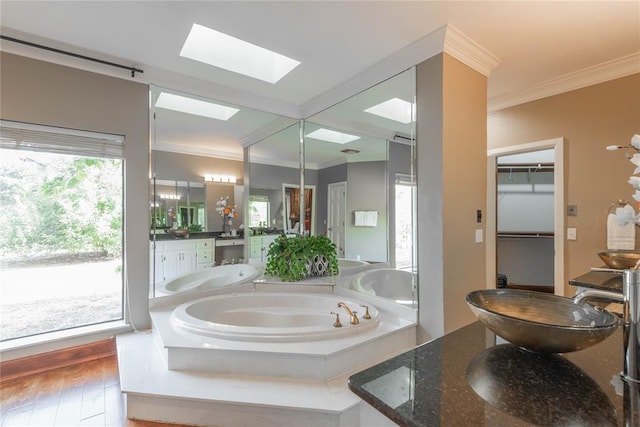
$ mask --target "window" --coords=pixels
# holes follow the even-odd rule
[[[410,176],[402,174],[397,174],[395,186],[395,220],[396,240],[395,246],[396,268],[401,269],[411,268],[416,265],[415,261],[415,249],[413,245],[415,239],[413,223],[414,202],[416,199],[416,187],[415,182]]]
[[[270,210],[270,201],[268,196],[256,195],[250,195],[249,200],[249,226],[252,227],[269,226]]]
[[[0,121],[0,205],[3,219],[0,223],[0,288],[2,293],[0,335],[2,341],[123,319],[123,233],[124,137],[5,121]]]

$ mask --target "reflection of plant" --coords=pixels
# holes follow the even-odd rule
[[[328,264],[326,275],[333,275],[338,274],[338,265],[335,245],[327,236],[317,236],[289,237],[282,235],[275,240],[269,247],[265,270],[265,274],[278,277],[284,281],[296,281],[301,280],[310,275],[309,267],[317,257],[325,257]]]
[[[223,221],[228,219],[230,220],[237,217],[238,215],[236,211],[236,205],[231,205],[229,202],[229,196],[225,197],[222,197],[217,201],[216,206],[216,210],[220,216],[223,220]]]
[[[630,148],[637,152],[632,155],[625,153],[625,157],[631,161],[636,167],[632,175],[627,182],[634,187],[635,191],[632,197],[638,204],[640,207],[640,176],[635,176],[640,174],[640,135],[635,134],[631,139],[630,145],[624,146],[611,145],[607,147],[607,150],[616,150]],[[619,225],[622,226],[632,223],[640,226],[640,214],[636,214],[635,209],[628,205],[617,208],[614,217]]]
[[[191,232],[202,232],[202,226],[199,224],[192,224],[188,226],[188,230]]]

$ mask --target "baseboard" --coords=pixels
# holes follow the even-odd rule
[[[12,360],[4,362],[0,362],[0,383],[25,376],[42,373],[51,370],[102,358],[116,355],[116,343],[114,338],[108,339],[73,347]]]

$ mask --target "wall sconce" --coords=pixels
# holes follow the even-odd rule
[[[227,175],[205,175],[204,179],[206,183],[207,182],[229,183],[234,184],[236,183],[236,178],[235,176]]]

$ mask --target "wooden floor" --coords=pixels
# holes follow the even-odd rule
[[[10,380],[0,383],[0,414],[1,426],[39,427],[54,426],[111,426],[148,427],[177,426],[169,424],[130,420],[124,418],[124,405],[120,387],[116,357],[112,356],[46,372]]]

